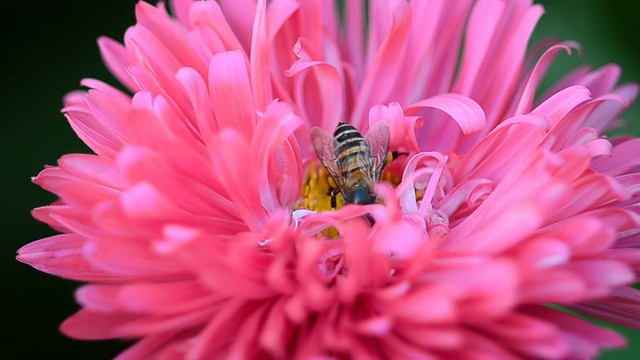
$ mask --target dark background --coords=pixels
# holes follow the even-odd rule
[[[3,1],[0,5],[2,16],[0,33],[2,37],[1,93],[0,152],[5,160],[2,173],[2,193],[0,249],[0,279],[3,290],[2,301],[0,359],[47,359],[54,358],[107,359],[113,357],[129,344],[121,342],[86,342],[67,339],[58,332],[59,323],[78,309],[72,294],[79,284],[41,273],[15,260],[15,251],[24,244],[54,234],[48,227],[32,219],[29,212],[32,208],[50,203],[55,197],[30,183],[30,177],[36,175],[45,164],[54,164],[62,154],[89,151],[75,135],[60,112],[62,95],[78,88],[80,79],[87,77],[98,78],[115,85],[115,81],[102,65],[95,41],[98,36],[105,35],[121,40],[126,27],[134,23],[134,1],[79,1]],[[570,67],[586,63],[598,66],[613,62],[623,65],[623,81],[640,81],[640,31],[637,26],[640,15],[640,2],[620,0],[616,1],[546,0],[541,2],[548,9],[535,34],[536,38],[552,36],[580,41],[586,50],[583,57],[562,55],[550,75],[556,78]],[[608,353],[604,359],[636,359],[640,353],[640,332],[627,330],[632,346],[627,350]],[[628,112],[626,118],[630,119],[629,131],[640,135],[640,107],[636,104]]]

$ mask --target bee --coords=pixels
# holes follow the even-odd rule
[[[387,164],[387,156],[389,141],[389,128],[385,122],[378,122],[371,127],[364,137],[353,126],[346,123],[340,122],[334,132],[333,136],[324,130],[317,127],[312,128],[311,139],[318,157],[337,185],[337,189],[332,192],[331,207],[336,208],[336,194],[341,192],[344,204],[357,204],[364,205],[376,203],[378,199],[374,191],[374,186],[380,179],[382,171]]]

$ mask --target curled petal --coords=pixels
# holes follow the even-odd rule
[[[448,114],[458,125],[464,134],[469,134],[484,128],[486,121],[483,109],[474,101],[467,97],[457,94],[449,93],[451,94],[444,94],[420,101],[405,108],[405,113],[409,115],[417,113],[417,110],[424,107],[438,109]]]

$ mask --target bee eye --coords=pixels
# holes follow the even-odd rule
[[[358,189],[351,193],[351,203],[355,204],[366,205],[374,203],[374,200],[371,195],[367,190],[363,189]]]

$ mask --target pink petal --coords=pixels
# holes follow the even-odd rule
[[[81,85],[90,89],[86,98],[87,104],[94,114],[99,118],[114,132],[124,137],[122,122],[124,116],[130,107],[131,97],[118,89],[99,80],[88,78],[81,80]],[[85,102],[83,98],[81,103]]]
[[[363,11],[364,9],[361,3],[354,1],[347,1],[344,6],[345,18],[345,23],[350,25],[349,31],[345,32],[346,42],[346,60],[350,61],[354,66],[355,75],[359,81],[364,77],[364,46],[363,23],[366,16]]]
[[[197,309],[191,309],[191,311],[172,315],[152,315],[140,316],[121,325],[118,330],[123,338],[138,337],[153,333],[160,333],[186,331],[193,329],[198,329],[205,325],[207,321],[213,317],[217,308],[208,304]]]
[[[187,38],[185,30],[180,23],[173,21],[166,12],[163,7],[156,7],[145,2],[141,2],[136,5],[136,17],[138,24],[146,28],[166,47],[169,52],[175,56],[177,61],[183,66],[187,66],[193,68],[201,74],[206,74],[206,63],[203,63],[197,56]]]
[[[635,276],[630,267],[617,261],[605,260],[583,260],[579,261],[574,261],[564,267],[579,274],[590,283],[606,285],[612,287],[616,287],[622,285],[626,285],[631,283],[635,280]]]
[[[426,323],[438,323],[451,321],[457,317],[455,305],[450,301],[452,300],[427,289],[423,290],[418,289],[410,295],[396,301],[392,304],[380,304],[379,306],[389,307],[384,311],[391,316],[397,321],[405,322]]]
[[[416,140],[415,129],[422,125],[422,120],[415,117],[405,117],[401,106],[396,102],[391,102],[389,106],[379,105],[371,107],[369,111],[369,127],[380,121],[385,121],[389,128],[390,136],[389,149],[401,149],[411,153],[420,151]]]
[[[522,161],[522,157],[531,152],[543,138],[549,125],[547,121],[543,118],[532,115],[511,118],[495,129],[475,145],[453,170],[453,176],[458,179],[477,178],[486,178],[496,181],[500,180],[514,165]]]
[[[406,41],[410,23],[410,9],[408,4],[404,1],[399,1],[393,0],[384,5],[388,6],[385,13],[390,15],[391,26],[382,43],[378,49],[365,78],[362,83],[357,99],[350,117],[350,123],[359,129],[362,123],[365,119],[365,111],[374,104],[382,103],[388,95],[386,91],[392,87],[398,77],[399,67],[402,58],[404,42]]]
[[[458,50],[462,35],[463,26],[459,26],[466,20],[471,5],[471,1],[448,2],[440,1],[422,2],[418,1],[410,2],[411,12],[411,22],[406,44],[404,49],[405,53],[401,68],[403,69],[402,76],[413,80],[408,84],[400,80],[394,84],[393,92],[394,96],[392,100],[397,101],[404,106],[422,99],[450,90],[455,69],[451,65],[451,59],[459,57]],[[432,71],[437,68],[442,71]]]
[[[96,117],[84,106],[81,107],[77,106],[68,106],[63,109],[64,114],[73,129],[76,133],[96,154],[107,157],[113,157],[122,145],[122,139],[119,138],[106,127],[105,124],[100,123]]]
[[[225,338],[218,335],[221,333],[236,333],[243,323],[236,321],[241,314],[249,310],[243,302],[231,300],[226,306],[222,308],[214,319],[199,333],[198,337],[194,339],[194,343],[187,355],[190,358],[196,359],[201,358],[209,358],[215,355],[225,343]]]
[[[114,275],[97,268],[85,258],[83,249],[86,239],[76,234],[61,234],[36,241],[26,245],[19,249],[17,259],[22,262],[30,265],[40,271],[65,278],[87,282],[109,282],[127,279],[120,276]]]
[[[309,121],[310,126],[318,126],[325,129],[334,129],[338,122],[344,120],[343,89],[342,80],[339,73],[335,67],[323,61],[314,61],[310,59],[302,59],[295,62],[285,73],[288,76],[294,76],[297,84],[296,99],[302,112]],[[297,44],[301,53],[304,53],[304,49],[301,44]]]
[[[504,3],[495,0],[489,1],[478,1],[474,6],[469,19],[465,34],[466,38],[463,56],[461,62],[461,66],[456,83],[455,88],[456,92],[464,94],[470,94],[473,86],[477,83],[483,63],[486,61],[494,34],[498,30],[499,22],[503,17],[503,12],[505,7]]]
[[[571,190],[574,196],[557,209],[555,209],[553,216],[549,216],[551,220],[557,220],[582,213],[599,207],[607,203],[628,199],[630,195],[626,191],[620,184],[608,177],[596,175],[586,175],[572,184]]]
[[[571,56],[571,48],[580,49],[579,43],[571,42],[564,42],[550,47],[540,58],[531,72],[527,81],[522,95],[515,111],[516,115],[524,114],[530,111],[532,106],[536,90],[549,67],[557,55],[561,50],[565,50]]]
[[[52,167],[44,170],[34,179],[35,183],[50,191],[55,192],[68,204],[83,209],[90,209],[102,202],[116,197],[121,193],[118,189],[78,178],[66,172],[59,168]]]
[[[622,143],[613,148],[613,152],[610,157],[603,157],[596,159],[592,162],[592,168],[596,171],[611,175],[619,175],[627,173],[640,166],[640,139],[636,138]]]
[[[567,337],[570,342],[570,347],[572,354],[567,355],[579,358],[591,358],[595,356],[600,348],[616,348],[624,346],[626,343],[623,337],[611,330],[599,327],[586,321],[567,313],[548,308],[538,307],[530,314],[555,323],[562,332],[564,337]]]
[[[640,290],[627,286],[615,288],[610,296],[601,300],[592,301],[580,304],[572,305],[571,308],[581,313],[609,322],[634,329],[640,330],[640,308],[639,304],[640,296]]]
[[[612,90],[620,77],[621,71],[620,66],[613,64],[608,64],[589,74],[588,74],[581,79],[581,83],[592,91],[595,98],[606,94]]]
[[[579,86],[572,87],[569,87],[554,95],[534,109],[531,113],[541,114],[545,115],[549,119],[550,119],[553,125],[557,124],[562,119],[572,110],[581,104],[590,99],[590,92],[586,88]]]
[[[218,52],[232,50],[241,50],[245,55],[248,47],[243,46],[225,17],[218,2],[200,1],[194,1],[192,6],[189,9],[189,18],[193,28],[189,35],[194,50],[204,62],[210,61],[212,56]]]
[[[294,115],[290,107],[282,103],[271,103],[267,108],[263,118],[257,126],[252,141],[252,150],[257,154],[261,154],[262,158],[258,161],[258,166],[261,200],[264,207],[272,211],[292,203],[299,197],[301,184],[303,180],[303,174],[302,163],[297,145],[291,142],[295,130],[303,124],[300,118]],[[277,153],[282,151],[283,155],[278,159]]]
[[[555,241],[552,237],[548,239],[531,240],[522,244],[515,249],[517,254],[520,266],[523,267],[525,272],[528,271],[534,272],[541,269],[559,266],[569,261],[571,257],[571,249],[564,243],[560,241]]]
[[[172,91],[173,76],[181,65],[175,54],[171,53],[167,46],[171,46],[164,43],[149,29],[140,25],[136,25],[128,29],[125,34],[125,46],[130,52],[135,54],[136,59],[131,65],[131,74],[138,84],[141,89],[149,91],[155,94],[160,94]]]
[[[65,225],[64,216],[65,213],[72,213],[71,217],[76,216],[83,219],[89,218],[86,214],[81,214],[85,216],[78,216],[78,209],[73,209],[69,206],[60,202],[47,206],[39,207],[32,210],[31,215],[37,220],[47,224],[57,231],[64,233],[70,232],[72,230]]]
[[[483,331],[504,341],[507,347],[527,356],[549,359],[554,358],[559,358],[567,353],[569,349],[566,342],[559,335],[553,325],[533,317],[520,314],[511,314],[501,319],[485,324],[480,325]]]
[[[240,216],[250,229],[259,229],[263,228],[266,214],[261,202],[262,198],[259,192],[260,188],[257,170],[255,167],[251,166],[248,173],[243,164],[255,164],[255,159],[250,151],[250,147],[247,141],[238,133],[228,130],[220,133],[215,141],[219,144],[219,147],[225,149],[227,156],[222,157],[214,154],[214,170],[220,175],[221,186],[238,209]],[[236,191],[238,184],[244,184],[245,188],[251,191]]]
[[[469,134],[484,128],[486,121],[485,115],[483,110],[478,104],[468,97],[457,94],[450,93],[435,96],[428,99],[422,100],[405,108],[405,115],[412,115],[418,113],[420,108],[431,108],[441,110],[452,118],[460,128],[463,134]],[[425,142],[433,143],[437,148],[444,134],[435,131],[426,139],[420,139]]]
[[[524,280],[521,288],[519,294],[523,303],[545,303],[549,302],[560,303],[566,303],[578,301],[586,297],[587,285],[584,279],[574,273],[560,269],[550,269],[545,271],[539,271],[533,274]],[[553,282],[548,280],[553,278]]]
[[[214,135],[219,130],[218,125],[211,110],[211,104],[207,86],[205,81],[202,76],[193,69],[189,68],[181,68],[176,75],[177,80],[183,88],[187,96],[194,113],[197,120],[196,126],[203,141],[210,149],[216,146],[211,141]]]
[[[515,12],[505,19],[509,19],[509,23],[499,29],[502,43],[495,51],[492,57],[487,59],[492,63],[495,72],[486,72],[483,77],[477,79],[478,84],[497,84],[488,90],[488,96],[483,94],[476,94],[487,100],[481,102],[484,106],[486,101],[491,101],[487,104],[488,124],[494,124],[498,109],[508,106],[515,81],[519,75],[524,58],[528,40],[537,22],[544,12],[542,6],[528,3],[514,3],[509,11]],[[498,81],[489,77],[498,76]]]
[[[194,1],[192,0],[169,0],[169,4],[171,12],[181,23],[185,24],[189,24],[189,9]]]
[[[285,351],[287,344],[291,341],[291,337],[294,336],[292,329],[288,324],[288,320],[285,313],[285,301],[280,301],[276,302],[266,315],[266,320],[263,325],[260,334],[259,341],[262,346],[276,356],[286,356]]]
[[[230,51],[214,55],[211,60],[208,82],[212,108],[219,128],[224,129],[229,128],[234,129],[246,139],[250,138],[255,126],[255,107],[248,73],[244,58],[239,51]]]
[[[465,343],[464,335],[460,329],[454,326],[448,327],[450,326],[440,325],[436,327],[429,327],[421,328],[414,326],[402,324],[397,324],[393,332],[397,332],[411,341],[424,347],[447,350],[455,350],[460,347]]]
[[[127,71],[127,66],[133,62],[133,57],[129,54],[124,46],[116,41],[106,37],[100,37],[98,40],[98,45],[100,49],[102,59],[107,67],[116,78],[129,89],[135,92],[140,89],[129,73]]]
[[[85,306],[95,309],[95,305],[88,303],[89,297],[102,301],[100,298],[107,300],[120,309],[136,313],[159,314],[177,314],[199,309],[204,305],[213,305],[219,300],[200,285],[196,280],[182,280],[162,283],[145,283],[111,287],[84,286],[78,292],[77,297]]]
[[[72,176],[77,178],[116,189],[122,188],[125,183],[124,179],[117,170],[114,163],[105,159],[94,155],[72,154],[61,157],[59,163],[60,168]]]
[[[63,322],[60,327],[60,331],[66,335],[77,339],[88,340],[93,340],[112,339],[120,337],[124,335],[120,328],[124,324],[137,318],[135,315],[121,313],[117,314],[96,312],[85,309],[82,309]]]
[[[157,150],[158,151],[169,152],[167,144],[182,143],[204,155],[206,149],[204,149],[192,123],[186,120],[181,113],[172,104],[172,100],[160,95],[154,96],[146,92],[140,92],[133,96],[132,104],[132,108],[126,120],[126,126],[133,134],[130,143],[143,145]],[[154,124],[156,131],[152,134],[146,130],[150,124]]]
[[[114,360],[131,360],[147,358],[158,355],[164,359],[178,359],[183,355],[181,348],[183,343],[193,337],[194,330],[183,332],[170,332],[158,334],[147,335],[123,352],[118,355]]]
[[[257,6],[256,11],[256,15],[253,26],[253,34],[252,34],[250,62],[251,84],[253,92],[253,97],[256,102],[256,106],[257,110],[261,111],[265,109],[268,103],[272,100],[270,75],[269,50],[269,45],[267,29],[266,12],[266,0],[259,0]]]
[[[256,15],[259,11],[255,2],[250,0],[232,0],[221,0],[219,3],[225,17],[234,33],[237,34],[238,38],[244,49],[248,52],[251,47],[252,42],[252,25],[254,25],[251,19],[257,19]]]
[[[596,254],[610,247],[615,240],[613,228],[616,225],[612,222],[604,222],[600,217],[576,217],[563,220],[545,228],[541,235],[549,239],[556,239],[571,247],[571,252],[575,255],[581,255]]]

